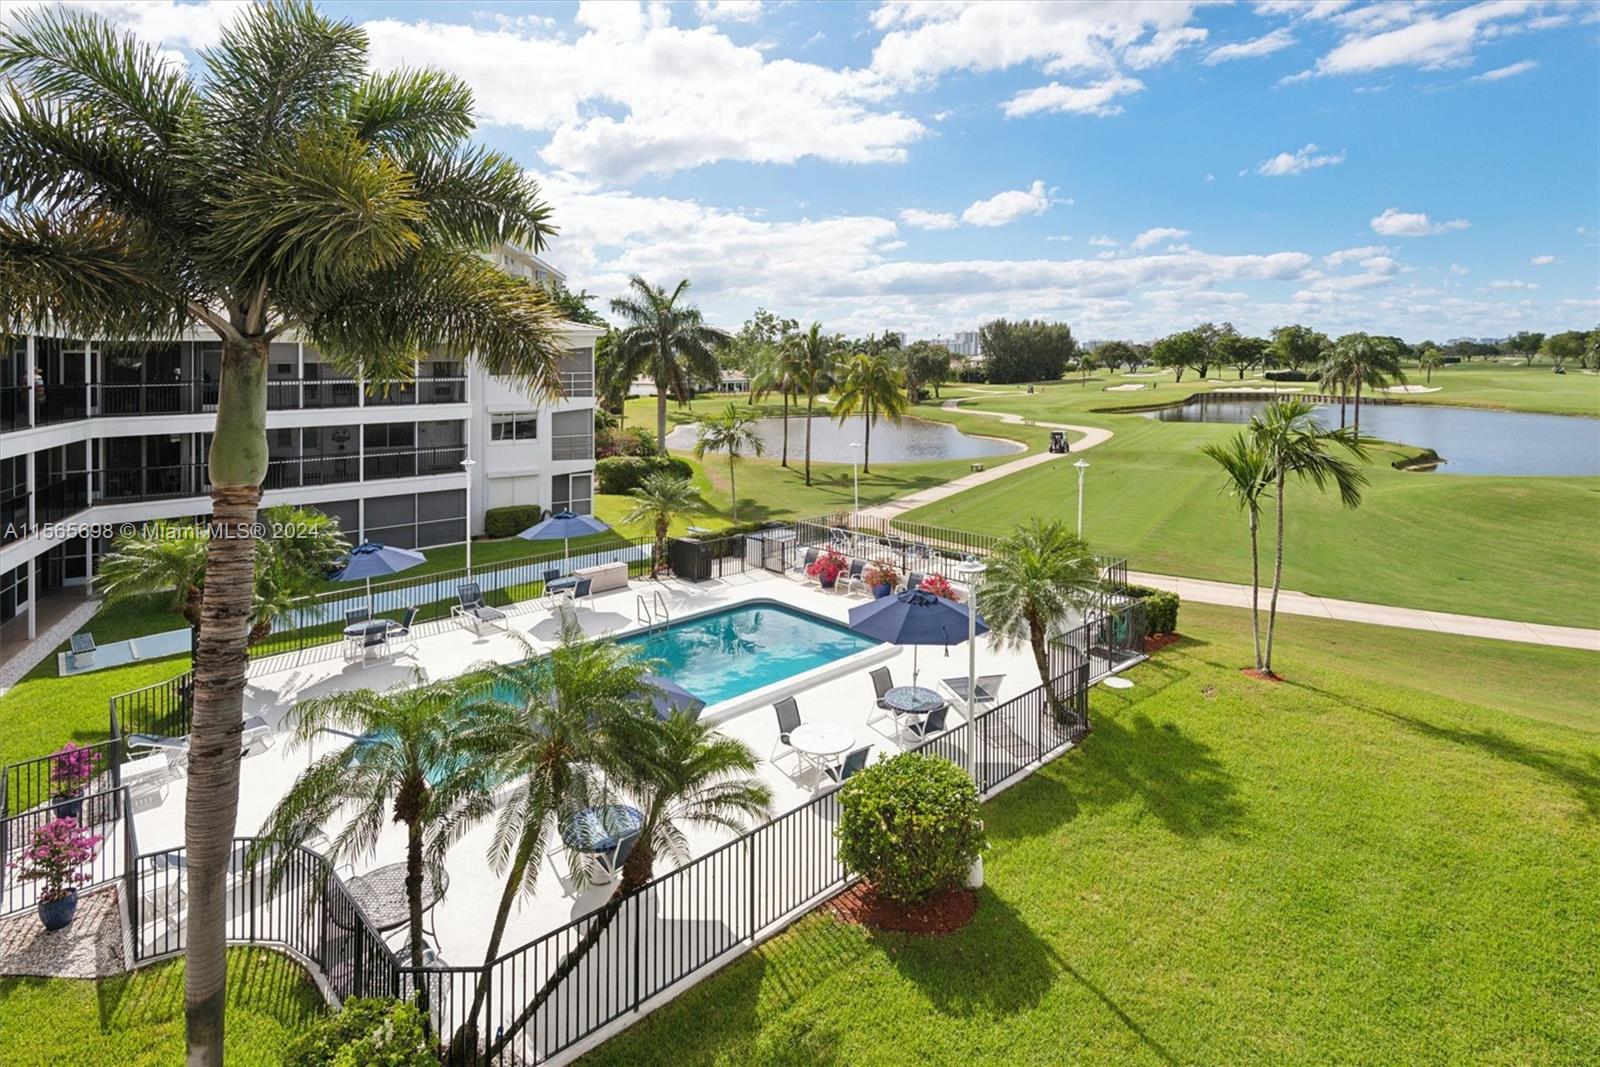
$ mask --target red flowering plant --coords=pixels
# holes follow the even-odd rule
[[[51,756],[50,780],[55,790],[56,800],[80,797],[95,774],[95,753],[93,749],[69,742]]]
[[[46,903],[64,899],[77,887],[92,881],[92,876],[83,868],[94,859],[96,847],[103,841],[103,837],[91,833],[72,818],[58,818],[46,823],[35,831],[30,845],[23,850],[22,857],[14,866],[22,879],[44,882],[39,901]]]
[[[877,586],[886,585],[891,589],[900,582],[898,572],[890,561],[884,559],[880,559],[875,561],[865,570],[864,577],[869,586]]]
[[[960,597],[951,584],[942,574],[930,574],[922,578],[917,588],[921,590],[946,599],[959,602]]]
[[[817,578],[824,585],[832,585],[841,574],[848,570],[849,564],[848,559],[835,548],[829,547],[823,554],[805,568],[809,576]]]

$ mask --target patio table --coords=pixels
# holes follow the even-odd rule
[[[925,715],[944,705],[946,701],[937,691],[930,688],[912,685],[891,688],[884,696],[885,703],[896,712],[903,714]]]
[[[599,857],[605,870],[614,871],[619,861],[619,855],[625,843],[640,832],[643,820],[642,813],[634,806],[618,804],[609,804],[582,809],[563,821],[559,828],[563,843],[573,850]]]
[[[815,722],[802,724],[790,733],[790,744],[800,755],[819,769],[832,765],[837,759],[855,746],[854,734],[845,726],[832,723]]]
[[[377,932],[381,933],[404,926],[409,920],[409,905],[406,894],[406,863],[400,862],[381,867],[347,880],[346,889],[352,901],[358,904]],[[449,882],[448,872],[440,870],[436,880],[433,872],[425,868],[423,874],[422,897],[424,914],[429,913],[448,890]]]
[[[348,639],[360,639],[371,633],[386,631],[391,624],[389,620],[383,619],[372,619],[346,626],[343,630],[344,636]]]

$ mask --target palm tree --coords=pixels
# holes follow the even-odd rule
[[[816,397],[827,390],[832,382],[835,365],[835,339],[822,334],[820,323],[814,321],[805,332],[792,335],[786,342],[792,351],[799,391],[805,392],[807,401],[805,439],[805,484],[811,486],[811,425]]]
[[[652,285],[637,274],[630,277],[628,294],[611,300],[612,311],[630,323],[613,341],[620,371],[629,380],[643,372],[655,382],[657,409],[657,444],[659,451],[666,452],[667,395],[669,388],[679,403],[688,403],[694,378],[715,381],[720,373],[714,349],[729,339],[725,332],[705,324],[697,305],[677,303],[690,286],[688,279],[682,279],[669,295],[664,288]]]
[[[653,522],[655,538],[652,575],[659,574],[666,564],[666,545],[671,522],[678,517],[697,513],[702,508],[702,502],[690,479],[674,475],[667,471],[658,471],[644,478],[640,485],[630,490],[635,499],[632,508],[623,518],[624,526],[649,521]]]
[[[1222,444],[1214,443],[1203,444],[1201,451],[1216,462],[1226,476],[1225,489],[1247,515],[1252,563],[1251,603],[1255,666],[1258,671],[1264,669],[1259,619],[1259,553],[1258,540],[1261,498],[1272,481],[1262,450],[1247,433],[1239,433]]]
[[[764,443],[756,426],[756,420],[740,410],[736,404],[730,402],[720,415],[705,419],[700,423],[698,436],[694,449],[697,458],[703,458],[706,452],[725,452],[728,457],[732,519],[737,522],[737,500],[735,480],[735,462],[746,452],[759,457],[764,453]]]
[[[146,596],[170,593],[169,610],[181,614],[193,629],[199,628],[208,547],[205,528],[175,520],[156,520],[144,525],[136,533],[120,535],[101,562],[94,580],[107,605]]]
[[[1346,380],[1354,385],[1354,432],[1359,435],[1362,389],[1364,384],[1377,388],[1395,381],[1403,382],[1405,378],[1401,365],[1399,347],[1393,339],[1357,332],[1341,336],[1334,346],[1334,355],[1344,369]]]
[[[1337,489],[1344,507],[1359,507],[1367,477],[1355,461],[1330,452],[1330,445],[1343,449],[1356,461],[1365,461],[1366,453],[1353,430],[1329,430],[1314,418],[1314,407],[1302,398],[1275,401],[1251,420],[1247,431],[1273,484],[1276,501],[1276,537],[1275,562],[1265,649],[1260,671],[1271,676],[1277,600],[1281,587],[1284,553],[1284,519],[1287,476],[1292,473],[1302,482],[1310,481],[1320,492],[1331,482]]]
[[[858,352],[847,359],[840,368],[838,395],[833,413],[840,422],[860,411],[866,419],[861,474],[870,472],[870,437],[872,425],[881,414],[897,425],[909,405],[903,389],[904,376],[886,354]]]
[[[1422,350],[1418,360],[1419,368],[1425,371],[1427,384],[1431,384],[1431,374],[1437,369],[1441,369],[1445,364],[1444,354],[1437,347],[1429,347]]]
[[[1327,394],[1332,394],[1336,389],[1339,395],[1340,427],[1346,426],[1346,407],[1349,388],[1356,372],[1354,363],[1347,349],[1341,349],[1336,345],[1327,349],[1317,369],[1319,387]]]
[[[594,945],[621,910],[624,902],[654,879],[654,858],[665,853],[681,865],[689,860],[684,825],[710,826],[740,834],[754,819],[770,817],[772,791],[754,776],[761,760],[744,742],[717,733],[714,728],[680,712],[658,722],[653,714],[644,715],[626,743],[616,742],[625,768],[622,787],[643,814],[639,835],[623,864],[622,875],[605,905],[595,913],[591,926],[555,968],[529,1002],[488,1049],[491,1061],[527,1024]]]
[[[780,342],[765,347],[757,360],[751,382],[751,400],[760,400],[775,392],[780,396],[782,404],[782,448],[780,466],[788,467],[788,424],[790,401],[800,390],[800,377],[792,346]]]
[[[338,367],[374,382],[410,379],[419,352],[437,348],[474,355],[486,368],[544,395],[559,395],[557,315],[543,289],[505,274],[480,254],[484,247],[512,241],[539,250],[552,230],[536,185],[513,158],[470,145],[473,94],[462,80],[430,69],[369,73],[367,37],[358,26],[325,18],[301,0],[245,6],[203,57],[204,81],[98,15],[57,6],[20,12],[0,29],[0,74],[8,83],[7,105],[0,109],[0,323],[46,323],[79,337],[170,338],[204,327],[222,339],[220,397],[209,456],[213,526],[242,532],[254,521],[267,467],[266,386],[270,343],[295,331]],[[225,980],[225,880],[238,806],[239,761],[255,541],[246,535],[211,538],[197,647],[185,831],[188,889],[185,1013],[189,1063],[221,1063]]]
[[[1072,612],[1081,612],[1101,591],[1100,565],[1088,546],[1060,520],[1044,521],[1036,517],[995,543],[975,601],[996,645],[1013,648],[1029,644],[1054,712],[1059,716],[1063,713],[1051,682],[1048,659],[1048,642],[1052,633],[1063,628]]]
[[[330,731],[354,736],[355,740],[313,760],[269,816],[257,854],[274,845],[278,860],[288,859],[289,850],[340,818],[347,820],[332,840],[327,857],[331,862],[371,856],[387,822],[403,823],[406,828],[406,894],[409,907],[410,960],[417,967],[423,958],[423,890],[425,867],[442,865],[444,854],[461,827],[491,813],[493,779],[467,758],[456,742],[471,692],[460,680],[428,683],[420,671],[382,694],[369,689],[340,692],[299,703],[292,712],[292,744],[309,748]],[[425,983],[418,983],[418,996],[425,999]]]

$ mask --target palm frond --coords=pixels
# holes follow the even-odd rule
[[[472,116],[473,96],[469,86],[453,75],[434,69],[400,69],[373,73],[353,90],[348,106],[349,119],[357,138],[403,157],[447,152],[475,128]]]
[[[430,239],[477,248],[512,241],[537,252],[544,248],[548,239],[559,231],[551,224],[552,209],[542,200],[538,185],[515,160],[501,153],[479,146],[460,151],[439,151],[411,158],[409,166],[419,198],[427,204],[427,220],[424,227]]]

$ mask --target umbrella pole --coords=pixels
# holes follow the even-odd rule
[[[370,577],[366,579],[367,608],[369,616],[372,614],[373,608],[371,581]]]

